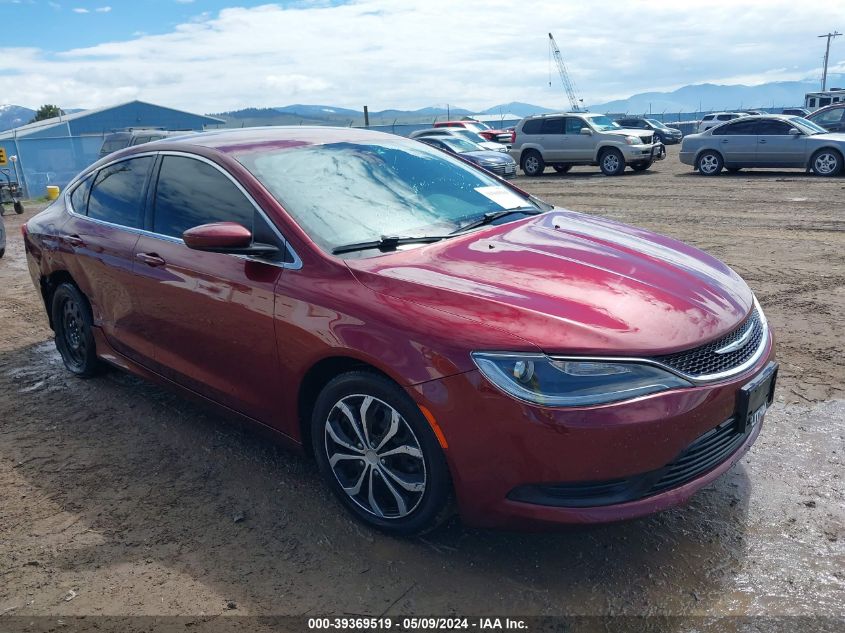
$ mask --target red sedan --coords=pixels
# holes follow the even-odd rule
[[[653,233],[546,204],[487,172],[416,141],[371,131],[342,128],[277,128],[220,131],[156,142],[109,155],[79,175],[56,202],[23,226],[29,270],[44,300],[58,348],[69,371],[88,378],[108,364],[172,385],[264,424],[314,455],[327,483],[356,518],[400,535],[424,532],[448,516],[454,498],[465,523],[484,527],[612,521],[636,517],[679,504],[729,468],[754,442],[772,398],[776,374],[770,328],[750,289],[731,269],[701,251]]]

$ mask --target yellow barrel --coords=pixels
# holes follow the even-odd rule
[[[48,200],[56,200],[60,193],[60,187],[52,185],[48,185],[46,188]]]

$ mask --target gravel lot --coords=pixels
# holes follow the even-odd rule
[[[632,223],[683,239],[722,258],[744,276],[755,290],[776,332],[781,371],[777,401],[754,448],[733,470],[682,508],[628,523],[542,534],[517,534],[469,530],[455,521],[425,539],[402,541],[373,533],[351,521],[321,485],[312,464],[216,410],[206,408],[117,371],[87,382],[64,373],[24,260],[19,225],[40,208],[30,204],[24,217],[5,216],[11,244],[0,266],[0,630],[40,616],[107,615],[152,615],[387,614],[649,615],[824,616],[832,619],[793,620],[814,630],[843,630],[845,611],[845,504],[843,497],[845,413],[845,341],[841,317],[845,309],[845,178],[821,179],[798,172],[753,171],[707,180],[677,161],[677,147],[670,147],[668,158],[648,172],[607,179],[594,168],[575,168],[568,174],[518,179],[517,185],[559,205]]]

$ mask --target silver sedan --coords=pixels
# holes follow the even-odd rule
[[[829,133],[819,126],[801,117],[781,115],[765,115],[737,119],[710,129],[705,132],[684,137],[680,154],[681,162],[692,166],[703,175],[712,176],[719,174],[724,168],[731,172],[750,167],[781,168],[799,168],[809,170],[820,176],[835,176],[842,173],[845,153],[845,134]]]

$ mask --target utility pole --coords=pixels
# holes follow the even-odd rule
[[[828,67],[830,46],[831,39],[843,35],[835,30],[835,32],[817,36],[820,38],[827,38],[826,50],[824,58],[824,63],[821,90],[823,93],[826,89],[827,71]]]

